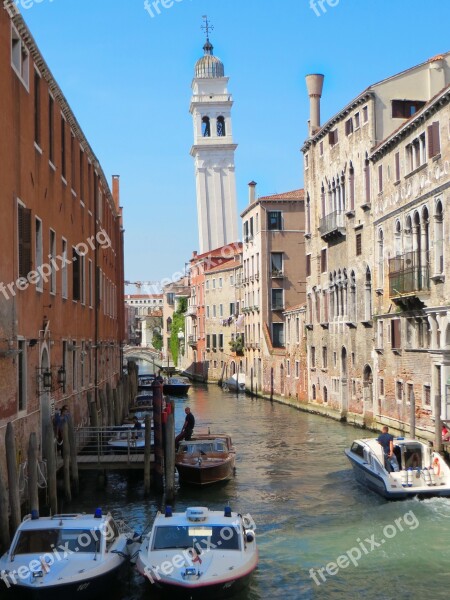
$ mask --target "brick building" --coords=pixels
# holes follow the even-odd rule
[[[68,405],[76,424],[88,421],[87,393],[96,400],[99,390],[115,387],[122,372],[122,347],[124,336],[123,275],[123,234],[121,210],[119,203],[119,178],[114,175],[112,193],[96,157],[14,3],[8,0],[0,12],[0,78],[3,84],[0,99],[0,162],[0,200],[2,215],[0,222],[0,243],[2,259],[0,263],[0,446],[3,442],[7,422],[13,422],[19,462],[24,461],[30,432],[36,432],[41,445],[41,434],[50,426],[52,411],[63,403]]]

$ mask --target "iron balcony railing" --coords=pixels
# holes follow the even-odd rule
[[[395,297],[420,291],[428,291],[430,288],[430,272],[428,258],[426,256],[426,264],[420,264],[420,255],[416,252],[409,252],[389,259],[389,293],[390,297]]]
[[[328,237],[332,235],[345,235],[345,225],[344,216],[345,216],[343,211],[335,211],[331,213],[320,219],[319,230],[321,237]]]

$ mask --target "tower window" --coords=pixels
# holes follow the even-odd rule
[[[210,121],[209,117],[205,116],[202,119],[202,136],[205,137],[210,137],[211,133],[210,126]]]
[[[217,119],[217,136],[219,137],[223,137],[226,135],[225,120],[223,116],[219,116]]]

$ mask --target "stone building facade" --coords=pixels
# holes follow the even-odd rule
[[[284,396],[298,401],[304,403],[308,401],[308,375],[307,362],[306,339],[306,304],[301,304],[285,311],[286,334],[285,355],[285,380],[283,392]]]
[[[392,402],[393,388],[384,388],[390,399],[379,402],[379,369],[385,359],[375,350],[378,315],[397,311],[395,302],[387,302],[387,276],[380,275],[379,263],[390,259],[385,255],[381,256],[378,220],[385,218],[379,212],[379,203],[394,184],[399,188],[396,171],[407,158],[402,155],[399,160],[394,154],[389,160],[378,159],[385,140],[414,120],[416,114],[449,83],[449,53],[426,62],[369,87],[324,124],[320,124],[320,98],[322,93],[323,75],[311,75],[306,78],[311,108],[308,138],[303,146],[305,186],[306,219],[307,308],[306,319],[309,386],[309,396],[312,402],[324,405],[331,414],[369,425],[391,418],[406,421],[405,410],[400,414],[396,404]],[[390,361],[391,377],[395,379],[400,363]]]

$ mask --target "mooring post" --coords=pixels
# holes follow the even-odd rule
[[[164,487],[163,480],[163,449],[162,426],[162,411],[163,389],[163,384],[157,381],[155,381],[152,387],[153,393],[153,409],[154,431],[154,450],[155,454],[154,477],[155,488],[159,491],[162,491]]]
[[[67,420],[63,426],[62,436],[63,438],[63,444],[62,448],[63,460],[64,482],[64,489],[65,499],[70,502],[72,498],[71,490],[70,475],[70,446],[68,426]]]
[[[49,424],[44,430],[43,434],[44,436],[44,442],[45,456],[47,463],[47,474],[48,496],[51,514],[57,514],[57,487],[56,464],[56,459],[55,438],[53,429]]]
[[[28,452],[28,462],[27,466],[28,478],[28,495],[30,511],[32,514],[34,510],[39,514],[38,475],[38,467],[37,444],[36,432],[32,432],[29,437]]]
[[[413,389],[411,385],[410,400],[410,436],[411,438],[415,438],[415,431],[416,427],[415,420],[415,395]]]
[[[105,393],[103,389],[99,390],[99,395],[101,411],[101,426],[103,427],[107,427],[108,425],[108,421],[107,423],[108,418],[107,413],[108,413],[107,406],[107,401]]]
[[[117,426],[122,424],[123,420],[121,417],[121,413],[120,409],[118,395],[118,391],[116,387],[112,392],[113,400],[113,414],[114,416],[113,425]]]
[[[145,436],[144,459],[144,492],[147,496],[150,492],[151,486],[151,417],[148,413],[145,418]]]
[[[175,434],[174,411],[174,404],[173,400],[167,400],[167,414],[165,426],[165,496],[167,501],[171,502],[174,498],[175,476]]]
[[[0,467],[0,555],[9,548],[10,542],[11,541],[9,527],[9,508],[8,495],[6,483],[6,479]]]
[[[98,423],[98,414],[96,402],[94,399],[92,402],[92,393],[88,391],[87,396],[88,404],[89,408],[90,422],[90,426],[93,428],[98,428],[99,424]]]
[[[15,531],[20,526],[21,518],[20,498],[16,458],[16,447],[13,427],[11,422],[7,424],[5,441],[6,447],[6,455],[8,475],[9,499],[11,514],[12,526]]]
[[[69,415],[67,420],[68,428],[69,445],[70,455],[70,462],[72,485],[73,494],[78,495],[79,491],[79,477],[77,457],[77,449],[75,432],[72,417],[73,416]]]
[[[435,444],[434,444],[436,452],[442,452],[443,448],[442,437],[442,432],[441,409],[442,411],[441,402],[441,395],[435,395],[434,407],[435,423]]]

